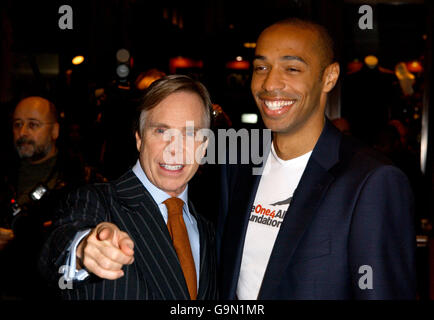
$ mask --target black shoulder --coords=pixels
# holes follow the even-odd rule
[[[340,159],[343,161],[349,161],[364,162],[366,165],[376,167],[386,165],[393,165],[393,162],[383,154],[377,151],[365,143],[353,137],[349,136],[343,136],[341,143],[340,152]]]
[[[107,191],[108,193],[111,188],[110,183],[106,182],[102,183],[97,183],[89,184],[82,186],[79,187],[75,189],[75,192],[78,196],[86,195],[90,195],[94,196],[99,197],[101,193],[106,193]]]

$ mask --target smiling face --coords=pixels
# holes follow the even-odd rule
[[[183,192],[188,182],[194,176],[199,166],[194,155],[199,154],[204,155],[206,146],[203,140],[195,141],[195,135],[197,131],[205,127],[203,102],[197,94],[185,91],[171,93],[156,106],[147,112],[145,125],[141,137],[136,132],[136,139],[137,147],[140,153],[139,158],[141,166],[150,182],[160,189],[172,196],[176,196]]]
[[[318,45],[318,33],[312,28],[304,28],[300,26],[287,24],[276,24],[263,31],[257,42],[256,55],[253,65],[254,69],[251,85],[252,92],[266,127],[279,134],[288,134],[301,133],[308,128],[322,129],[324,121],[324,111],[327,93],[335,86],[339,73],[339,67],[337,62],[326,67],[323,74],[324,64]]]

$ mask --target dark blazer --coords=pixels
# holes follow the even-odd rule
[[[281,226],[264,277],[258,299],[415,299],[415,237],[412,212],[413,199],[407,178],[401,171],[380,157],[341,133],[327,120],[322,133],[312,153]],[[220,270],[220,298],[235,299],[246,230],[249,217],[261,176],[252,174],[252,165],[224,165],[222,172],[222,191],[220,212],[217,233]],[[365,287],[369,273],[363,266],[372,267],[372,289]]]
[[[58,211],[59,217],[55,224],[55,229],[45,244],[40,261],[40,270],[56,284],[62,275],[58,272],[60,267],[65,263],[67,254],[66,250],[72,241],[76,233],[81,230],[94,227],[99,223],[105,221],[114,223],[123,231],[127,232],[135,243],[135,260],[132,265],[124,266],[125,275],[117,280],[104,280],[94,275],[81,282],[74,281],[72,290],[66,289],[62,290],[63,297],[67,299],[99,299],[104,300],[119,299],[180,300],[189,299],[189,294],[183,274],[166,225],[157,205],[149,193],[131,170],[117,180],[110,183],[90,185],[71,193]],[[215,233],[211,224],[195,212],[193,205],[189,202],[189,209],[197,221],[200,237],[200,276],[197,299],[217,299],[216,280]]]

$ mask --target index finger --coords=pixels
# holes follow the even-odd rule
[[[103,255],[111,260],[116,263],[123,265],[129,264],[132,262],[133,256],[131,255],[127,255],[121,250],[117,248],[111,247],[103,247],[99,249],[101,250],[100,251]]]
[[[127,236],[119,240],[119,247],[123,253],[129,256],[132,256],[134,253],[134,243],[130,237]]]

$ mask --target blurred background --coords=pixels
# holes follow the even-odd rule
[[[259,32],[273,22],[291,16],[307,17],[328,27],[335,41],[336,53],[341,66],[341,78],[328,100],[327,115],[342,132],[356,136],[387,156],[408,175],[415,194],[418,255],[419,298],[424,299],[434,298],[434,251],[432,243],[433,183],[433,114],[431,93],[433,88],[432,60],[434,7],[431,1],[282,0],[244,1],[222,0],[196,1],[97,0],[87,1],[38,1],[2,0],[0,6],[0,160],[5,162],[14,155],[10,116],[19,99],[31,95],[44,96],[54,102],[60,113],[62,135],[58,142],[80,156],[83,162],[99,171],[107,180],[115,179],[137,160],[133,133],[137,105],[143,92],[152,81],[165,74],[187,74],[203,82],[209,90],[214,104],[214,128],[250,128],[263,126],[250,91],[251,64]],[[193,180],[192,190],[199,194],[203,183],[216,184],[216,172],[202,168],[196,185]],[[373,11],[373,29],[363,29],[359,27],[361,5],[369,5]],[[72,29],[60,29],[59,20],[64,15],[58,11],[63,4],[72,7]],[[203,209],[215,221],[214,208],[205,209],[209,199],[199,196],[199,208]]]

